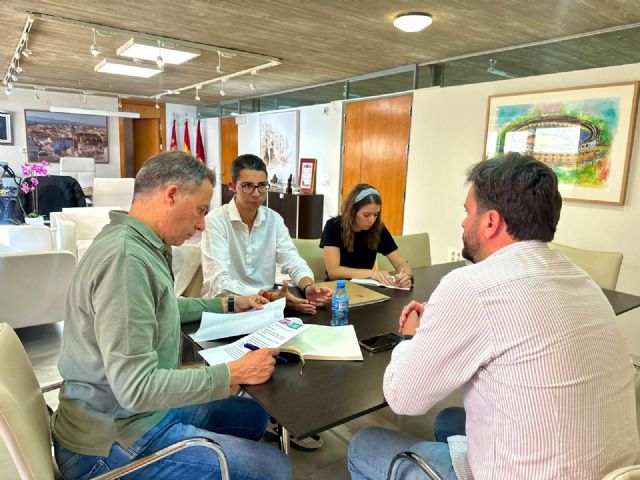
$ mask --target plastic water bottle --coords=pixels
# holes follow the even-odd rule
[[[349,297],[346,289],[344,280],[338,280],[336,284],[336,289],[332,295],[331,310],[332,314],[331,321],[331,326],[340,326],[348,324],[348,319]]]

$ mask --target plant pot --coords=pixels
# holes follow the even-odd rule
[[[44,225],[44,218],[43,216],[39,216],[37,217],[25,217],[25,224],[30,225]]]

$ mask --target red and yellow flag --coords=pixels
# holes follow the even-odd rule
[[[189,132],[188,125],[188,119],[185,119],[184,128],[184,139],[183,150],[188,153],[191,153],[191,148]]]
[[[170,150],[173,151],[177,150],[177,136],[176,121],[174,117],[173,121],[171,138],[170,145]]]

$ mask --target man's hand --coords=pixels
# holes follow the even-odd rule
[[[306,297],[314,306],[320,307],[325,305],[331,302],[332,290],[326,287],[320,287],[313,285],[309,285],[304,291]]]
[[[254,385],[266,382],[270,377],[274,369],[276,362],[273,357],[279,353],[279,349],[272,349],[262,348],[258,350],[249,352],[239,359],[229,363],[228,366],[230,373],[230,384],[237,384]]]
[[[412,301],[404,307],[401,313],[399,320],[399,333],[404,334],[414,335],[416,326],[414,329],[414,333],[403,333],[403,329],[408,319],[409,315],[413,312],[415,312],[418,318],[418,326],[419,324],[419,320],[423,313],[427,303],[421,303],[414,301]]]
[[[253,309],[257,309],[258,310],[263,309],[263,304],[269,303],[269,301],[263,297],[258,295],[248,295],[250,296],[235,297],[234,302],[234,312],[238,313]]]
[[[386,271],[372,270],[370,278],[371,278],[385,285],[392,286],[396,285],[394,277],[390,273]]]
[[[415,310],[409,313],[403,325],[400,329],[400,335],[415,335],[416,330],[420,325],[420,317]]]
[[[289,292],[288,291],[288,284],[285,280],[280,290],[272,294],[272,300],[283,298],[286,298],[286,307],[302,314],[316,314],[316,306],[308,300],[297,297]]]

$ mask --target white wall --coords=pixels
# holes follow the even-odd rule
[[[331,216],[338,214],[339,204],[341,162],[342,102],[332,102],[327,104],[308,106],[299,108],[300,113],[299,124],[299,156],[303,158],[317,158],[316,193],[324,195],[324,208],[323,223]],[[260,156],[260,113],[244,115],[245,123],[238,126],[238,150],[239,154],[251,153]]]
[[[25,109],[36,110],[49,110],[50,106],[70,107],[118,111],[117,98],[87,95],[87,104],[82,104],[82,95],[78,94],[47,92],[38,92],[39,100],[34,99],[35,90],[16,88],[11,95],[0,94],[0,110],[13,112],[12,118],[13,146],[0,145],[0,160],[7,161],[14,170],[19,171],[19,165],[25,161],[25,155],[22,150],[26,148]],[[96,177],[120,177],[119,126],[117,117],[108,117],[108,164],[96,164]],[[59,172],[59,164],[53,164],[50,169],[50,173],[55,174]]]
[[[201,125],[205,150],[206,163],[209,168],[213,169],[216,175],[216,183],[212,199],[211,208],[215,208],[221,205],[221,161],[220,138],[220,122],[219,118],[211,118],[202,120]]]

